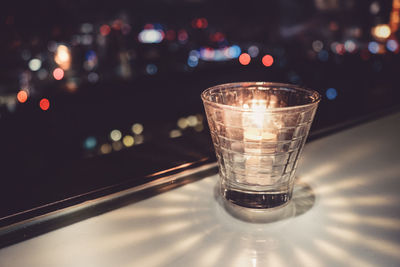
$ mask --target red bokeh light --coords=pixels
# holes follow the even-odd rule
[[[108,35],[110,33],[111,29],[109,25],[104,24],[104,26],[103,24],[100,28],[100,34],[104,36]]]
[[[174,30],[168,30],[166,33],[166,39],[170,41],[174,40],[176,38],[176,34]]]
[[[200,29],[204,29],[208,27],[208,22],[206,18],[197,18],[192,21],[192,27],[195,28]]]
[[[250,55],[246,53],[242,53],[239,57],[239,60],[240,64],[244,65],[248,65],[250,63],[251,59]]]
[[[54,79],[59,80],[61,80],[64,76],[64,72],[61,68],[57,68],[53,71],[53,75]]]
[[[210,34],[210,40],[213,42],[220,42],[224,40],[225,39],[225,35],[219,32],[217,32],[213,34]]]
[[[22,90],[18,92],[17,96],[17,100],[21,103],[25,103],[27,101],[28,97],[28,95],[26,91]]]
[[[262,58],[262,62],[264,66],[269,67],[273,64],[274,60],[272,56],[270,55],[266,55]]]
[[[183,30],[183,29],[179,31],[178,34],[178,40],[182,42],[187,40],[188,39],[188,35],[186,31],[187,30]]]
[[[49,109],[50,105],[50,103],[48,99],[44,98],[42,100],[41,98],[39,105],[41,109],[45,111]]]

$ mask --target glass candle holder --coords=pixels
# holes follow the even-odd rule
[[[245,82],[219,85],[206,90],[201,94],[219,166],[221,194],[228,201],[239,206],[256,209],[268,209],[282,206],[288,203],[292,196],[295,173],[299,156],[304,145],[320,99],[319,93],[315,91],[288,84],[261,82]]]

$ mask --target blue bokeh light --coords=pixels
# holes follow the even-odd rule
[[[336,98],[338,94],[336,89],[334,88],[330,88],[326,90],[326,97],[330,100],[334,100]]]
[[[90,136],[85,139],[84,144],[83,144],[85,149],[90,150],[96,147],[97,143],[97,141],[95,137],[91,136]]]
[[[368,46],[368,50],[373,54],[377,54],[379,51],[379,44],[377,42],[373,41],[369,43]]]
[[[158,69],[156,65],[154,64],[148,64],[146,67],[146,73],[150,75],[153,75],[157,73]]]
[[[395,52],[399,47],[399,45],[397,41],[392,39],[390,40],[388,40],[386,44],[387,49],[392,52]]]
[[[197,66],[198,64],[198,58],[195,56],[191,55],[191,57],[190,55],[187,61],[188,66],[192,67],[192,68]]]
[[[240,56],[241,52],[241,50],[239,46],[238,45],[234,45],[230,47],[229,50],[229,56],[232,58],[238,58]]]
[[[327,51],[323,49],[324,50],[321,50],[318,54],[318,59],[321,61],[325,62],[329,59],[329,55],[328,51]]]

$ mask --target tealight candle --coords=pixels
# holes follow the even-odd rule
[[[272,208],[286,204],[291,198],[293,188],[294,176],[299,155],[304,144],[320,98],[317,92],[292,85],[285,84],[254,82],[234,83],[212,87],[203,92],[202,96],[219,165],[221,180],[221,192],[225,199],[231,203],[250,208],[263,209]]]

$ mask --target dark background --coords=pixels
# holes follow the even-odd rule
[[[187,0],[141,1],[13,1],[0,7],[0,165],[1,169],[0,218],[43,205],[132,180],[137,184],[146,182],[146,175],[184,163],[212,157],[208,132],[199,95],[205,88],[222,83],[244,81],[270,81],[297,84],[317,90],[323,97],[311,133],[316,136],[355,122],[398,110],[399,96],[398,80],[400,72],[398,20],[400,4],[395,1],[316,0],[312,1],[281,0],[277,1]],[[53,71],[61,67],[55,61],[59,45],[67,46],[69,67],[65,69],[61,81],[54,78]],[[136,141],[132,147],[126,140],[111,139],[110,132],[117,129],[122,137],[131,136]],[[371,33],[377,24],[392,30],[386,37]],[[149,39],[144,42],[138,37],[145,28],[160,40]],[[243,66],[237,58],[243,53],[253,54],[250,63]],[[261,59],[270,54],[274,60],[271,66],[264,66]],[[132,133],[131,126],[140,123],[144,129],[142,133]],[[49,99],[50,107],[45,111],[41,109],[40,102],[43,98]],[[23,90],[28,96],[24,104],[16,97]],[[195,122],[187,128],[188,120],[195,118]]]

